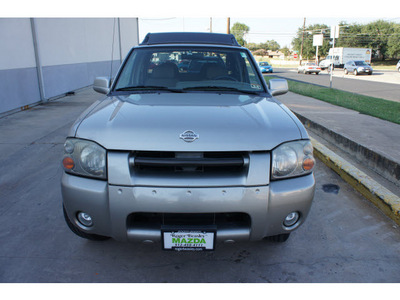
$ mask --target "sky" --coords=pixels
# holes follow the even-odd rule
[[[139,17],[139,42],[149,32],[182,31],[198,31],[203,32],[210,31],[210,17],[212,17],[212,32],[227,33],[227,17],[230,17],[231,26],[236,22],[243,23],[250,27],[250,31],[245,37],[247,42],[261,43],[271,39],[277,41],[281,47],[290,46],[293,38],[306,17],[306,25],[323,24],[330,26],[337,25],[341,20],[350,23],[365,24],[380,19],[400,23],[400,0],[381,0],[377,1],[357,0],[247,0],[151,0],[114,0],[110,1],[88,0],[73,0],[65,1],[43,0],[13,0],[3,4],[0,13],[0,17],[122,17]]]
[[[278,42],[281,47],[288,46],[290,49],[292,40],[296,35],[298,29],[303,27],[304,17],[281,18],[277,17],[270,18],[268,17],[230,17],[230,28],[236,22],[243,23],[250,27],[249,33],[245,36],[245,40],[249,43],[261,43],[270,40],[274,40]],[[210,32],[210,17],[170,17],[150,18],[144,17],[139,19],[139,39],[141,42],[148,32],[185,31],[191,31]],[[306,26],[314,24],[324,24],[330,26],[338,25],[341,21],[345,21],[350,24],[354,23],[361,24],[365,24],[377,20],[378,18],[333,17],[327,18],[312,17],[306,18]],[[227,33],[227,18],[219,17],[213,17],[211,22],[212,32],[223,33]],[[392,18],[382,18],[381,19],[391,20],[400,22],[400,17],[396,19]]]

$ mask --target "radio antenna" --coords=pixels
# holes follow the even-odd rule
[[[112,74],[113,58],[114,45],[115,29],[115,24],[116,18],[114,18],[113,23],[113,33],[112,42],[111,57],[110,78],[110,83],[112,78]]]

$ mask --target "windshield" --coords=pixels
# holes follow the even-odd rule
[[[267,62],[260,62],[259,65],[262,66],[269,66],[269,63]]]
[[[178,47],[154,47],[150,48],[135,49],[130,56],[118,78],[113,91],[147,91],[162,90],[178,92],[199,91],[220,91],[235,92],[256,93],[265,92],[264,88],[252,62],[248,56],[247,52],[241,49],[216,48],[212,47]]]
[[[355,61],[355,63],[357,66],[361,66],[368,65],[363,61]]]

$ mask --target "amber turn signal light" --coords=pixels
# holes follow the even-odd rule
[[[312,170],[315,164],[315,160],[312,158],[308,157],[306,158],[305,158],[303,162],[303,166],[302,166],[305,171],[308,171]]]
[[[73,159],[70,157],[65,157],[62,162],[65,169],[69,170],[73,169],[75,165]]]

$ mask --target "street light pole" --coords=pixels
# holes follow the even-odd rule
[[[330,66],[330,88],[332,88],[333,82],[332,83],[333,79],[334,62],[334,54],[335,44],[336,30],[336,26],[332,26],[333,34],[333,43],[332,58],[332,62]]]

